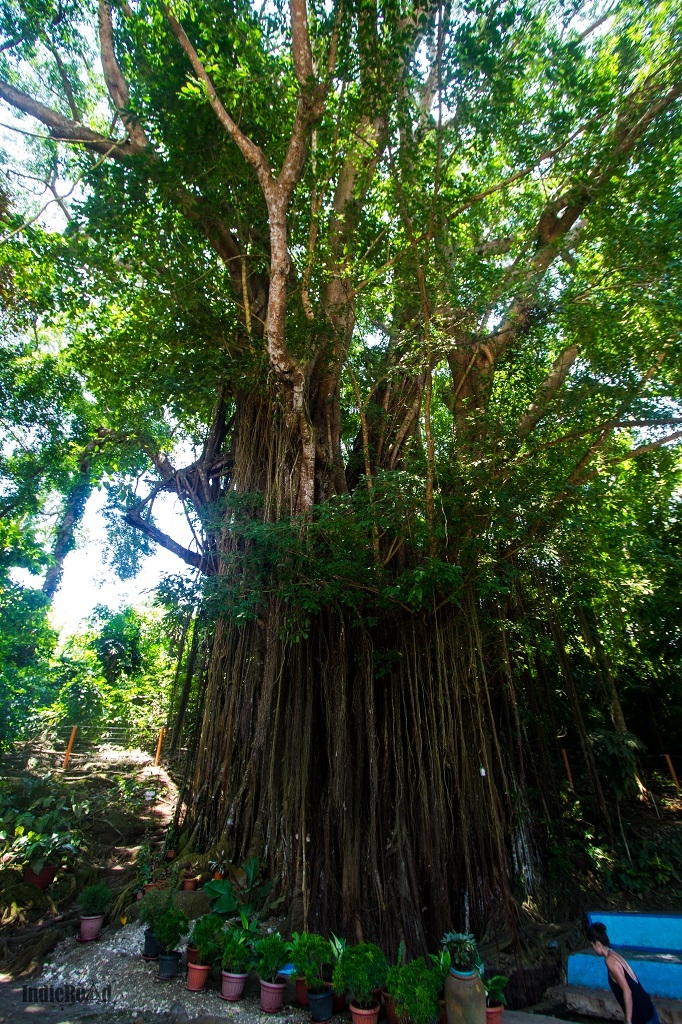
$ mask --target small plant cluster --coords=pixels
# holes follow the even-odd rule
[[[62,865],[74,863],[83,845],[83,835],[78,825],[89,810],[87,803],[78,803],[54,783],[53,776],[49,773],[41,777],[28,777],[11,790],[7,786],[0,799],[0,857],[3,867],[30,868],[37,876],[46,864]]]
[[[350,946],[335,936],[328,939],[317,933],[294,933],[290,942],[278,932],[262,935],[259,923],[242,910],[238,919],[227,923],[219,913],[211,911],[195,921],[188,940],[188,947],[196,951],[196,965],[202,969],[222,966],[223,980],[244,977],[254,966],[263,983],[276,986],[290,961],[298,978],[303,980],[310,998],[333,992],[349,996],[352,1007],[369,1010],[375,1006],[378,992],[385,988],[399,1019],[406,1024],[434,1024],[441,1012],[444,985],[449,971],[483,971],[474,936],[462,933],[448,933],[443,937],[441,952],[404,963],[404,946],[398,950],[398,963],[390,969],[382,949],[369,941]],[[170,953],[190,926],[184,914],[173,907],[174,891],[154,889],[145,894],[140,906],[140,918],[152,928],[160,946]],[[483,981],[489,1006],[505,1003],[504,993],[507,977],[495,975]]]

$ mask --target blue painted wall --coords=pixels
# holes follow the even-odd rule
[[[631,949],[648,949],[678,952],[682,951],[682,914],[649,913],[593,911],[587,914],[589,923],[602,922],[606,927],[611,945],[615,947],[627,947]]]
[[[652,959],[644,959],[642,954],[628,957],[625,949],[623,954],[647,992],[654,997],[682,999],[682,956],[671,953],[652,954]],[[568,959],[568,984],[600,989],[609,989],[607,971],[604,960],[590,950],[570,955]]]

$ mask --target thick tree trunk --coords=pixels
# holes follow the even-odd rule
[[[498,623],[483,636],[477,622],[479,601],[467,591],[465,605],[414,615],[401,607],[365,622],[339,605],[306,615],[281,599],[287,580],[286,559],[261,555],[258,536],[241,534],[230,511],[220,540],[221,558],[215,601],[226,610],[215,625],[201,724],[185,792],[185,822],[199,848],[225,844],[236,863],[253,854],[263,857],[291,903],[290,925],[377,939],[390,951],[402,940],[412,952],[435,947],[444,930],[470,923],[482,930],[492,914],[514,920],[512,888],[529,884],[536,872],[537,855],[517,800],[527,776],[540,785],[532,764],[523,765],[516,694],[501,670],[505,655]],[[235,426],[233,487],[242,492],[260,492],[260,518],[275,523],[290,512],[284,456],[291,440],[288,427],[276,404],[261,398],[241,396]],[[263,601],[245,617],[238,603],[256,589],[250,556],[260,555],[258,588]],[[302,516],[297,541],[306,544],[307,518]]]

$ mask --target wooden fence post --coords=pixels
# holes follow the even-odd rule
[[[574,786],[570,767],[566,750],[562,746],[561,750],[565,767],[566,773],[570,788],[574,790]]]
[[[672,761],[669,754],[664,754],[670,773],[676,788],[679,792],[680,788],[680,784],[677,777]]]
[[[155,759],[154,766],[158,766],[160,762],[161,751],[165,730],[165,726],[162,726],[160,730]]]
[[[67,747],[65,753],[63,764],[63,769],[67,768],[72,750],[77,730],[77,726],[72,726],[71,732]]]

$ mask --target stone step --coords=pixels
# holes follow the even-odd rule
[[[676,999],[682,998],[682,952],[666,950],[662,951],[636,949],[620,946],[618,951],[631,965],[635,974],[648,993],[653,997]],[[599,956],[590,948],[568,956],[567,977],[569,985],[610,991],[607,970],[603,957]]]
[[[589,923],[601,922],[605,925],[611,946],[642,949],[665,950],[679,953],[682,949],[682,914],[655,912],[632,912],[590,911],[587,915]]]
[[[547,993],[547,997],[558,1001],[569,1011],[583,1016],[598,1018],[623,1022],[623,1012],[610,990],[596,989],[572,985],[553,986]],[[662,1024],[682,1024],[682,999],[655,998],[654,1002]]]

